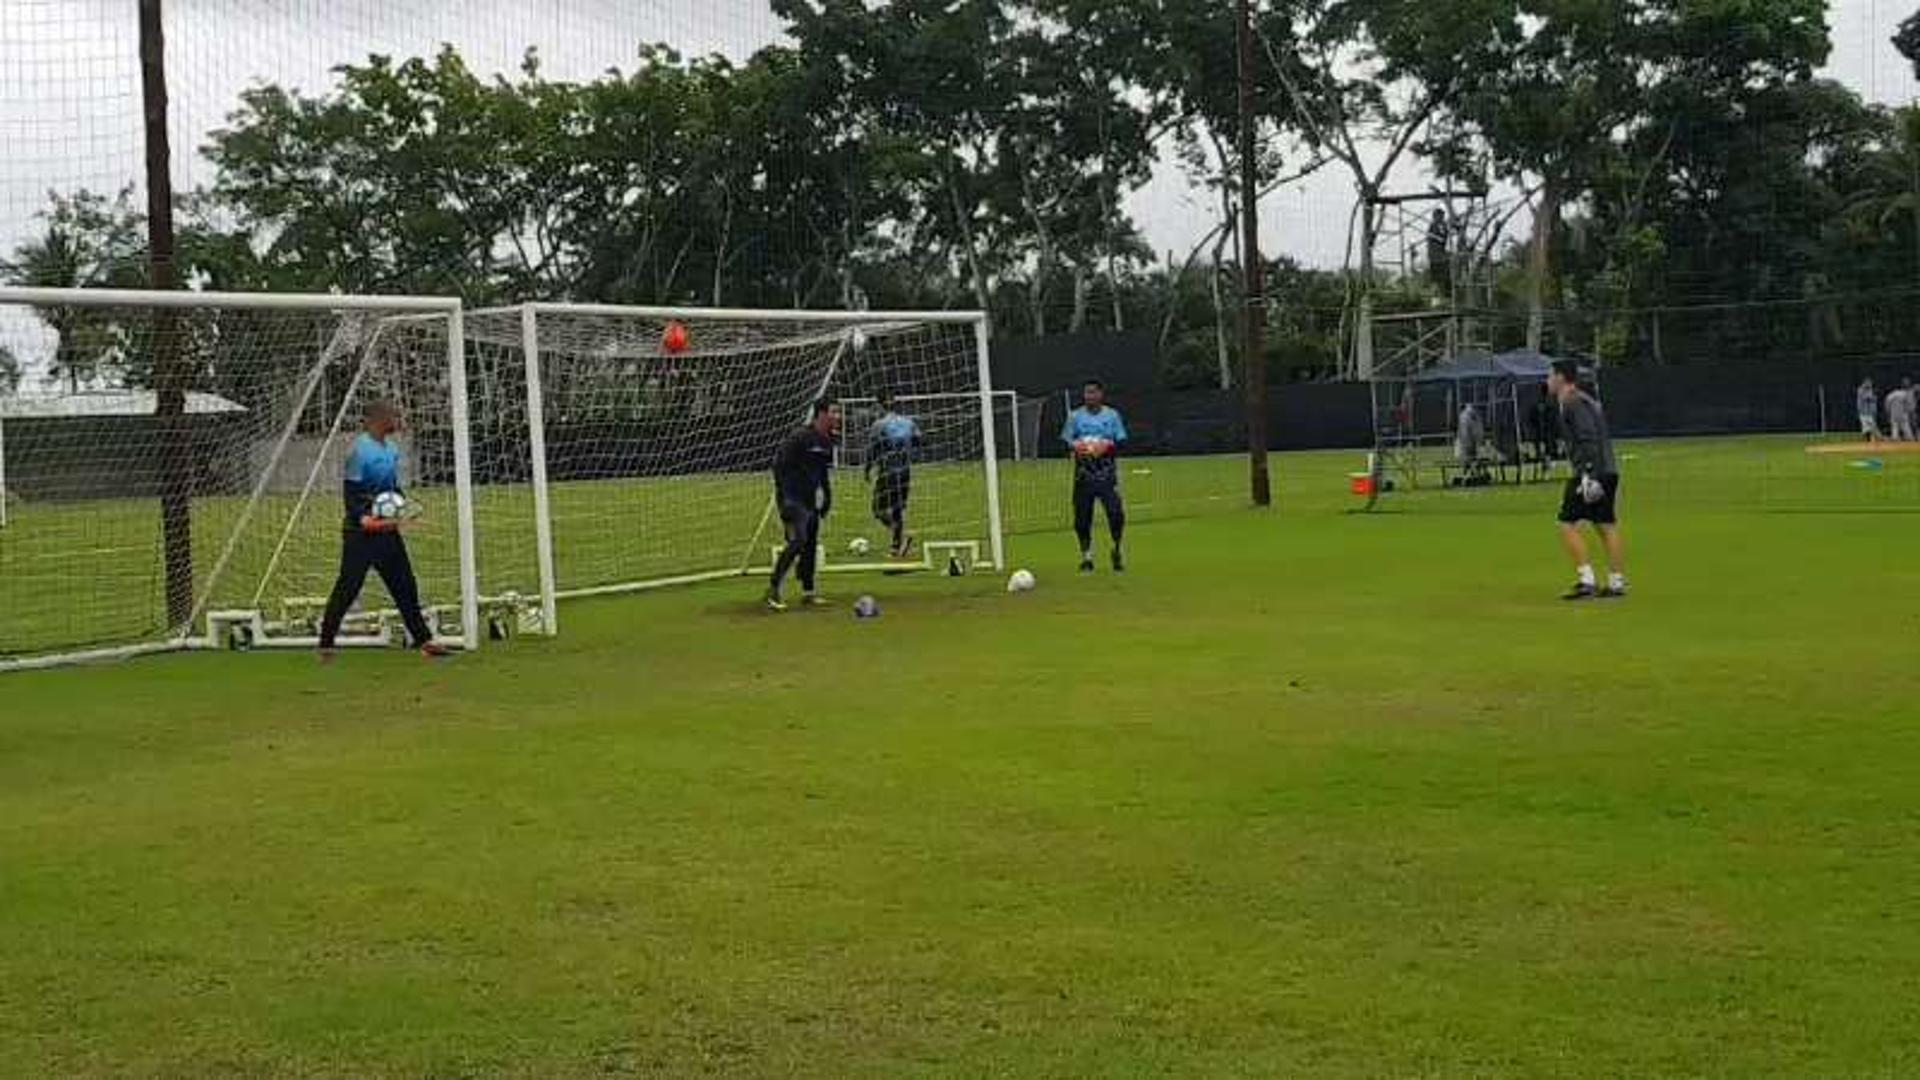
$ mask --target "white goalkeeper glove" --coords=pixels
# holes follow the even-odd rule
[[[1588,474],[1582,474],[1577,487],[1578,493],[1582,500],[1588,504],[1594,504],[1599,502],[1605,497],[1605,488],[1601,482]]]

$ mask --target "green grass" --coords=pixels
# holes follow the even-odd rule
[[[1911,514],[1751,514],[1727,496],[1769,447],[1693,444],[1639,451],[1697,453],[1714,497],[1689,510],[1683,483],[1628,482],[1637,595],[1624,605],[1568,607],[1552,599],[1565,577],[1546,516],[1554,491],[1412,493],[1375,515],[1342,514],[1348,454],[1277,458],[1285,509],[1172,519],[1138,529],[1133,573],[1079,578],[1057,533],[1016,542],[1041,589],[1013,598],[987,577],[836,579],[882,600],[878,623],[836,612],[758,615],[751,581],[567,605],[562,639],[522,641],[435,668],[403,655],[355,654],[328,669],[295,655],[177,657],[0,679],[0,1075],[29,1077],[1214,1076],[1335,1078],[1904,1077],[1920,1074],[1920,727],[1914,702],[1920,580]]]
[[[158,501],[128,500],[15,504],[11,526],[0,530],[0,658],[170,639]],[[769,518],[768,477],[757,472],[555,484],[552,495],[557,577],[562,590],[618,584],[769,563],[779,524]],[[338,561],[339,497],[329,488],[303,502],[294,494],[272,494],[250,511],[244,497],[204,497],[193,503],[195,591],[208,608],[262,609],[274,618],[286,599],[325,596]],[[1244,465],[1229,457],[1149,458],[1129,465],[1127,480],[1134,518],[1145,521],[1235,510],[1244,502]],[[533,495],[527,485],[484,485],[475,490],[477,557],[483,594],[538,592]],[[913,499],[914,529],[922,539],[986,541],[987,502],[980,466],[930,464],[916,468]],[[1001,464],[1004,530],[1015,536],[1065,528],[1067,465],[1057,460]],[[459,595],[457,539],[452,491],[440,486],[414,490],[427,516],[408,536],[413,562],[428,601],[452,605]],[[883,546],[886,535],[867,515],[871,489],[856,469],[840,475],[838,511],[829,518],[825,541],[836,554],[857,534]]]

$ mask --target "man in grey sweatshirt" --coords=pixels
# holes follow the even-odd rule
[[[1574,476],[1567,482],[1559,515],[1559,527],[1563,544],[1576,569],[1576,582],[1564,598],[1575,601],[1603,598],[1623,598],[1627,593],[1624,546],[1618,523],[1617,505],[1620,477],[1604,413],[1600,403],[1580,386],[1577,366],[1570,360],[1554,361],[1548,380],[1549,393],[1558,402]],[[1580,526],[1583,522],[1591,524],[1602,538],[1611,570],[1604,588],[1598,582]]]
[[[1887,394],[1885,401],[1889,427],[1889,436],[1893,441],[1904,442],[1915,441],[1916,399],[1912,379],[1904,379],[1900,385]]]

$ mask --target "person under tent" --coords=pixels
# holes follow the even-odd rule
[[[1872,377],[1867,377],[1859,385],[1856,392],[1856,410],[1860,426],[1861,435],[1870,442],[1878,442],[1884,438],[1878,422],[1879,400]]]
[[[1904,379],[1900,385],[1887,394],[1885,402],[1890,439],[1897,442],[1915,442],[1915,424],[1916,406],[1920,404],[1916,399],[1916,392],[1911,379]]]
[[[1487,438],[1485,422],[1474,405],[1470,402],[1462,405],[1457,418],[1455,445],[1455,459],[1460,471],[1458,483],[1464,486],[1476,486],[1490,482],[1486,460],[1483,453]]]

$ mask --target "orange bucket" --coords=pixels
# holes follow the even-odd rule
[[[1369,497],[1375,495],[1375,480],[1372,474],[1367,472],[1349,474],[1350,492],[1356,496]]]

